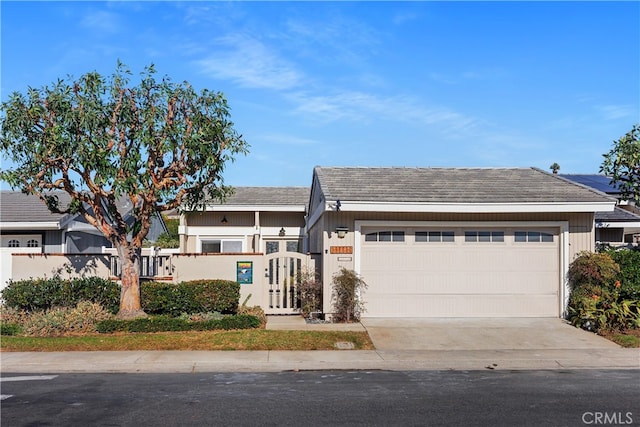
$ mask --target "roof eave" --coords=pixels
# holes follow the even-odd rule
[[[537,202],[515,203],[440,203],[406,202],[401,203],[387,202],[376,202],[348,201],[340,200],[340,211],[381,212],[407,212],[462,213],[506,213],[559,212],[586,212],[613,211],[615,207],[615,201],[599,202]],[[329,202],[325,204],[325,211],[335,211],[335,203]]]
[[[59,222],[55,221],[49,221],[45,222],[0,222],[0,228],[2,231],[13,230],[31,230],[35,231],[46,230],[59,230],[60,226]]]
[[[253,212],[257,211],[268,212],[306,212],[306,205],[206,205],[206,212],[211,212],[215,211],[220,212]]]

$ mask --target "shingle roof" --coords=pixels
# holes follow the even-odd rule
[[[631,212],[618,207],[613,210],[615,211],[605,212],[595,212],[595,218],[596,222],[633,222],[640,223],[640,215],[637,215]]]
[[[308,202],[310,190],[308,187],[234,187],[234,193],[226,199],[223,205],[248,206],[306,206]]]
[[[6,223],[13,222],[47,222],[58,221],[66,215],[63,214],[55,214],[51,213],[43,202],[36,195],[29,195],[15,191],[2,191],[0,194],[0,222]],[[65,207],[69,200],[67,193],[59,192],[58,196],[62,205]]]
[[[315,172],[326,200],[389,202],[451,203],[552,203],[556,202],[597,203],[608,202],[612,200],[603,193],[534,168],[421,168],[387,167],[372,168],[366,167],[316,167]]]

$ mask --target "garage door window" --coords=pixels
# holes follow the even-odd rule
[[[405,242],[405,235],[404,231],[379,231],[381,232],[367,233],[365,236],[365,242]]]
[[[515,242],[523,243],[527,242],[542,243],[547,242],[554,243],[553,234],[544,232],[530,231],[516,231],[514,234],[514,238]]]
[[[504,232],[500,231],[465,231],[465,242],[504,242]]]
[[[415,242],[454,242],[454,231],[426,231],[424,232],[415,232]]]

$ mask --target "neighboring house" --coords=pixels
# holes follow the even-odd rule
[[[104,248],[111,248],[111,244],[96,228],[91,225],[79,214],[52,214],[37,196],[14,191],[1,191],[0,196],[0,225],[1,247],[16,248],[20,247],[41,248],[41,253],[58,253],[73,254],[102,253]],[[167,231],[160,214],[153,218],[147,240],[154,241],[162,233]],[[119,208],[124,214],[125,221],[131,221],[131,204],[124,201],[119,204]],[[66,206],[70,198],[67,193],[57,192],[59,199],[62,206]]]
[[[260,253],[269,254],[277,252],[306,252],[305,227],[306,208],[310,190],[306,187],[234,187],[234,193],[222,203],[218,202],[209,203],[203,211],[184,212],[181,216],[181,224],[179,230],[181,242],[181,253]]]
[[[9,279],[31,277],[37,270],[17,272],[11,254],[33,254],[48,255],[49,260],[40,263],[45,275],[50,275],[53,271],[47,266],[54,261],[52,255],[76,255],[74,264],[79,272],[83,269],[88,272],[86,261],[90,255],[105,254],[103,262],[107,264],[106,270],[117,274],[117,264],[114,256],[109,267],[109,254],[115,254],[109,241],[103,236],[79,214],[52,214],[37,196],[14,191],[0,191],[0,290],[4,287]],[[167,229],[160,214],[153,218],[148,239],[153,241]],[[126,203],[121,203],[120,208],[125,214],[125,220],[131,221],[130,208]],[[66,206],[70,198],[67,193],[57,192],[62,206]],[[149,269],[145,263],[145,269]]]
[[[627,244],[636,244],[640,243],[640,209],[632,203],[624,200],[620,191],[617,186],[611,183],[611,178],[607,176],[595,174],[562,174],[561,177],[571,181],[597,190],[616,198],[619,202],[614,211],[600,212],[596,212],[595,217],[596,230],[595,239],[598,244],[606,244],[614,246],[619,246]]]
[[[579,251],[595,249],[594,213],[613,211],[616,201],[603,193],[533,168],[496,169],[422,168],[336,168],[316,167],[313,176],[307,225],[310,251],[320,266],[324,287],[325,311],[331,295],[330,279],[342,267],[353,269],[361,275],[368,286],[362,295],[367,309],[363,316],[384,317],[558,317],[565,313],[568,294],[565,278],[569,263]]]

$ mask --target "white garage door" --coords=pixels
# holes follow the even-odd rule
[[[363,295],[366,309],[365,317],[559,317],[560,264],[558,231],[551,228],[494,228],[490,229],[450,228],[433,229],[407,228],[388,229],[377,227],[362,230],[360,246],[361,250],[360,272],[368,286]]]

